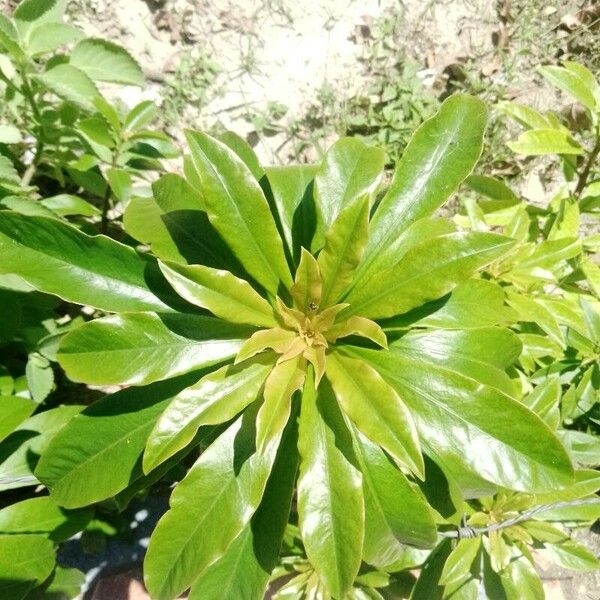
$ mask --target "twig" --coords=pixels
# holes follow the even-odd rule
[[[593,148],[583,169],[579,176],[577,185],[573,195],[579,197],[586,185],[593,166],[600,153],[600,130],[597,129],[596,136],[596,142],[594,148]]]
[[[456,538],[460,539],[467,538],[472,538],[495,531],[504,529],[530,519],[540,512],[544,512],[548,510],[569,507],[600,504],[600,497],[568,501],[564,501],[538,506],[524,512],[517,516],[507,520],[484,527],[477,527],[461,526],[454,530],[439,532],[441,536],[448,538]]]

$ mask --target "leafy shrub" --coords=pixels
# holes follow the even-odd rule
[[[342,138],[329,149],[320,165],[262,167],[246,142],[229,132],[217,138],[190,130],[183,174],[163,174],[160,159],[175,153],[166,135],[147,129],[155,113],[149,102],[124,112],[103,99],[92,80],[140,83],[139,67],[123,50],[98,40],[86,40],[61,21],[61,3],[25,0],[0,28],[2,79],[18,120],[3,127],[0,229],[0,298],[2,314],[0,392],[0,595],[13,598],[74,597],[83,575],[55,563],[56,546],[79,531],[93,531],[107,514],[116,513],[163,481],[176,481],[169,508],[153,532],[145,561],[145,580],[153,599],[174,598],[191,587],[190,598],[262,598],[268,585],[277,598],[524,598],[544,598],[533,563],[538,552],[570,569],[597,569],[598,559],[568,536],[567,526],[590,525],[600,514],[598,465],[600,313],[596,233],[581,234],[582,219],[597,218],[598,85],[582,66],[546,67],[541,72],[585,105],[591,128],[578,143],[558,117],[507,104],[503,109],[529,128],[511,147],[526,154],[559,153],[566,182],[546,208],[526,203],[502,181],[472,172],[481,152],[487,117],[484,103],[468,95],[454,94],[412,136],[385,191],[382,187],[385,152],[354,138]],[[465,181],[464,211],[449,219],[435,214]],[[71,54],[44,59],[34,48],[54,49],[74,42]],[[120,388],[93,402],[88,386]],[[50,495],[32,491],[41,482]]]

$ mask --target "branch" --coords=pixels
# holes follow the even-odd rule
[[[579,175],[577,185],[574,192],[575,197],[579,197],[584,189],[586,185],[593,166],[600,153],[600,131],[598,131],[596,135],[596,142],[581,173]]]
[[[529,520],[537,514],[552,509],[562,508],[586,505],[593,505],[600,504],[600,497],[591,498],[568,501],[564,501],[538,506],[524,512],[517,516],[499,523],[495,523],[485,527],[468,527],[470,526],[459,527],[454,530],[439,532],[441,536],[448,538],[472,538],[495,531],[511,527],[521,522]]]

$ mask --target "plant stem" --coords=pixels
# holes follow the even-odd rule
[[[576,188],[574,194],[577,198],[580,196],[586,185],[593,166],[600,153],[600,125],[596,132],[596,142],[594,147],[591,152],[585,165],[579,176]]]
[[[34,175],[43,153],[45,145],[41,116],[39,109],[35,100],[35,95],[23,65],[21,69],[22,87],[21,92],[27,100],[31,107],[33,116],[39,127],[39,131],[36,140],[36,149],[31,163],[26,170],[22,178],[21,182],[23,186],[28,186]]]
[[[441,536],[448,538],[471,538],[495,531],[507,528],[517,524],[521,522],[529,520],[537,514],[546,510],[587,505],[600,504],[600,497],[572,500],[574,501],[564,501],[538,506],[524,512],[517,516],[499,523],[494,523],[486,527],[459,527],[454,530],[439,532]]]

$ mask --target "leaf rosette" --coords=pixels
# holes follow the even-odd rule
[[[90,237],[57,220],[3,213],[0,218],[0,272],[17,274],[35,288],[111,313],[72,330],[62,340],[57,357],[70,379],[96,385],[117,384],[131,386],[88,407],[55,436],[35,471],[57,504],[71,509],[113,497],[120,504],[161,477],[191,451],[202,447],[197,459],[172,493],[170,507],[153,532],[145,562],[146,584],[153,598],[174,598],[191,587],[190,598],[262,598],[277,557],[294,495],[299,529],[306,554],[326,591],[340,599],[350,590],[363,562],[381,568],[397,560],[405,546],[434,547],[440,515],[426,488],[429,474],[437,468],[465,499],[501,488],[542,494],[572,483],[573,467],[560,441],[541,419],[516,399],[514,382],[505,372],[522,351],[518,337],[504,326],[511,321],[502,288],[478,275],[512,248],[515,240],[493,233],[460,231],[449,221],[431,216],[468,176],[480,155],[486,120],[485,106],[471,96],[455,95],[415,132],[385,193],[380,195],[384,153],[355,139],[342,139],[331,147],[320,166],[262,168],[250,148],[233,135],[219,139],[189,130],[185,178],[169,174],[153,184],[154,198],[132,198],[123,220],[129,233],[153,251],[144,255],[105,237]]]

